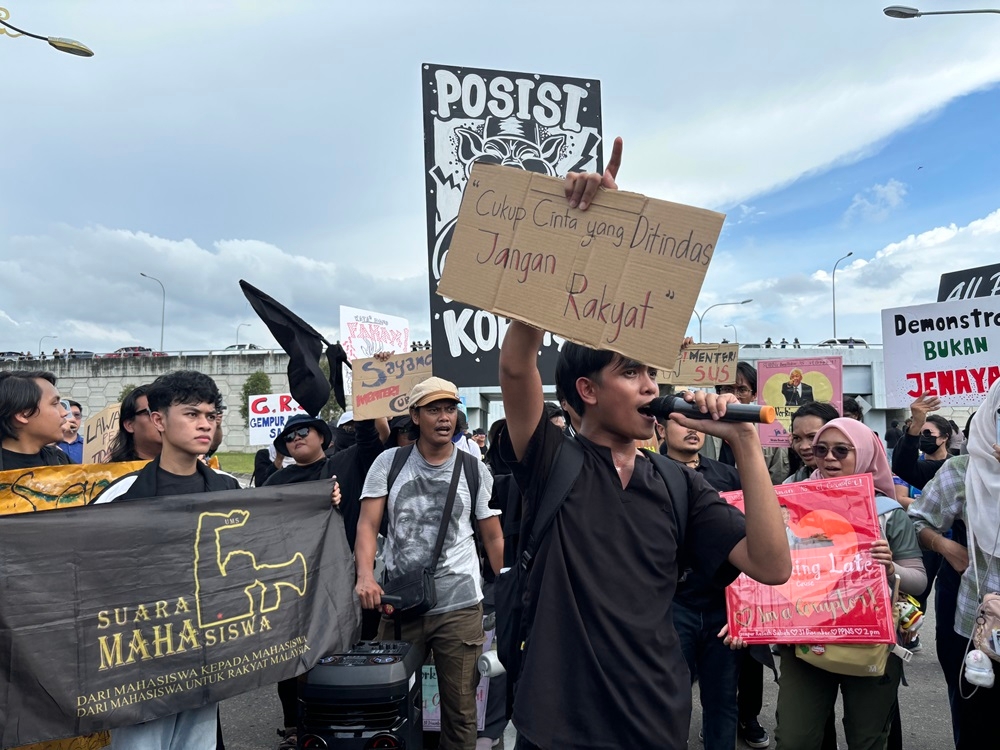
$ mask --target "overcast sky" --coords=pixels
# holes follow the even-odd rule
[[[157,3],[101,0],[7,0],[12,22],[34,33],[77,38],[97,53],[90,60],[61,54],[40,41],[0,37],[0,350],[37,350],[40,336],[58,334],[44,345],[103,352],[127,345],[159,346],[160,287],[139,272],[161,279],[166,289],[166,350],[215,349],[239,340],[270,347],[274,341],[246,304],[236,282],[243,277],[284,302],[330,337],[336,337],[340,303],[408,317],[416,338],[429,336],[420,64],[428,62],[601,79],[605,135],[626,140],[620,187],[729,214],[697,308],[752,296],[754,304],[713,310],[705,319],[705,340],[731,339],[734,324],[743,343],[771,337],[816,341],[832,336],[830,271],[838,257],[854,251],[837,272],[838,333],[880,342],[880,309],[935,300],[940,273],[1000,261],[1000,153],[995,144],[1000,102],[1000,16],[963,16],[892,20],[880,12],[886,0],[839,3],[761,1],[569,3],[214,1]],[[935,8],[963,7],[943,0]]]

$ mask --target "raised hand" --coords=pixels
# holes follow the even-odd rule
[[[614,142],[611,156],[606,169],[603,175],[595,173],[569,173],[565,179],[565,194],[569,203],[570,207],[586,211],[600,187],[614,191],[618,189],[616,178],[620,167],[623,148],[623,139],[619,136]]]

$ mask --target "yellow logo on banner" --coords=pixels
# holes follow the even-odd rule
[[[199,627],[206,628],[253,617],[257,612],[264,614],[279,609],[283,587],[291,588],[300,598],[306,593],[307,568],[305,556],[297,551],[289,560],[278,563],[259,563],[255,554],[247,549],[231,549],[224,542],[225,532],[244,527],[250,517],[250,512],[245,510],[233,510],[226,513],[204,512],[199,517],[195,546],[195,577]]]

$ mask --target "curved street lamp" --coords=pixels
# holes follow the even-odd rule
[[[161,313],[161,333],[159,351],[164,352],[163,345],[165,314],[165,289],[163,283],[158,279],[141,272],[140,271],[140,276],[157,282],[161,287],[162,296]]]
[[[728,305],[740,305],[747,304],[753,301],[752,299],[747,299],[739,302],[731,302],[717,303],[707,308],[704,312],[700,314],[695,310],[693,310],[693,314],[698,318],[699,324],[699,343],[703,343],[702,328],[703,317],[712,309],[716,307]]]
[[[733,324],[725,324],[725,327],[729,327],[733,329],[734,333],[734,343],[738,344],[738,334],[737,327]]]
[[[45,41],[54,48],[60,51],[83,57],[91,57],[95,54],[87,46],[76,40],[65,38],[40,36],[23,30],[6,22],[10,15],[6,8],[0,8],[0,31],[0,35],[6,35],[13,38],[24,36]]]
[[[59,336],[55,335],[45,335],[40,338],[38,347],[38,353],[39,359],[41,359],[42,353],[42,343],[45,339],[50,338],[56,339]]]
[[[981,9],[959,10],[935,11],[921,11],[915,8],[904,6],[889,6],[883,9],[883,13],[890,18],[903,19],[908,19],[932,15],[952,15],[975,14],[987,13],[1000,14],[1000,9]]]
[[[248,327],[252,324],[246,323],[238,324],[236,331],[236,345],[239,346],[239,332],[242,327]]]
[[[836,322],[836,301],[835,278],[837,267],[841,261],[842,261],[853,255],[853,250],[837,260],[834,266],[832,274],[832,295],[833,317],[833,338],[837,339]]]

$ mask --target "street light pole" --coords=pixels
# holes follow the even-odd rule
[[[248,327],[252,324],[244,323],[242,323],[237,326],[236,333],[236,344],[238,347],[239,343],[239,332],[242,327]]]
[[[144,273],[140,272],[140,276],[156,281],[161,287],[162,296],[161,311],[161,333],[159,351],[162,352],[164,351],[163,345],[164,337],[165,309],[165,290],[164,286],[160,280]]]
[[[84,44],[72,39],[42,36],[27,32],[8,23],[9,11],[5,8],[0,8],[0,36],[6,35],[12,38],[24,36],[45,41],[56,50],[83,57],[91,57],[95,54]]]
[[[923,16],[936,15],[950,15],[981,14],[985,13],[1000,14],[1000,9],[981,9],[959,10],[935,11],[921,11],[915,8],[904,6],[887,6],[883,11],[885,15],[891,18],[902,19],[910,19]]]
[[[41,359],[42,353],[42,343],[45,339],[50,338],[54,339],[59,337],[56,335],[45,335],[40,338],[38,348],[38,353],[39,359]]]
[[[693,312],[698,319],[699,323],[699,343],[703,343],[702,324],[704,316],[712,309],[716,307],[728,305],[740,305],[747,304],[753,301],[752,299],[748,299],[738,302],[731,302],[717,303],[712,305],[700,314],[695,309]]]
[[[836,315],[836,301],[835,278],[837,266],[840,262],[853,255],[853,250],[837,260],[834,266],[832,274],[832,297],[833,319],[833,337],[836,341],[837,336]]]
[[[738,334],[737,327],[733,324],[725,324],[726,327],[730,327],[733,329],[734,333],[734,343],[738,344]]]

